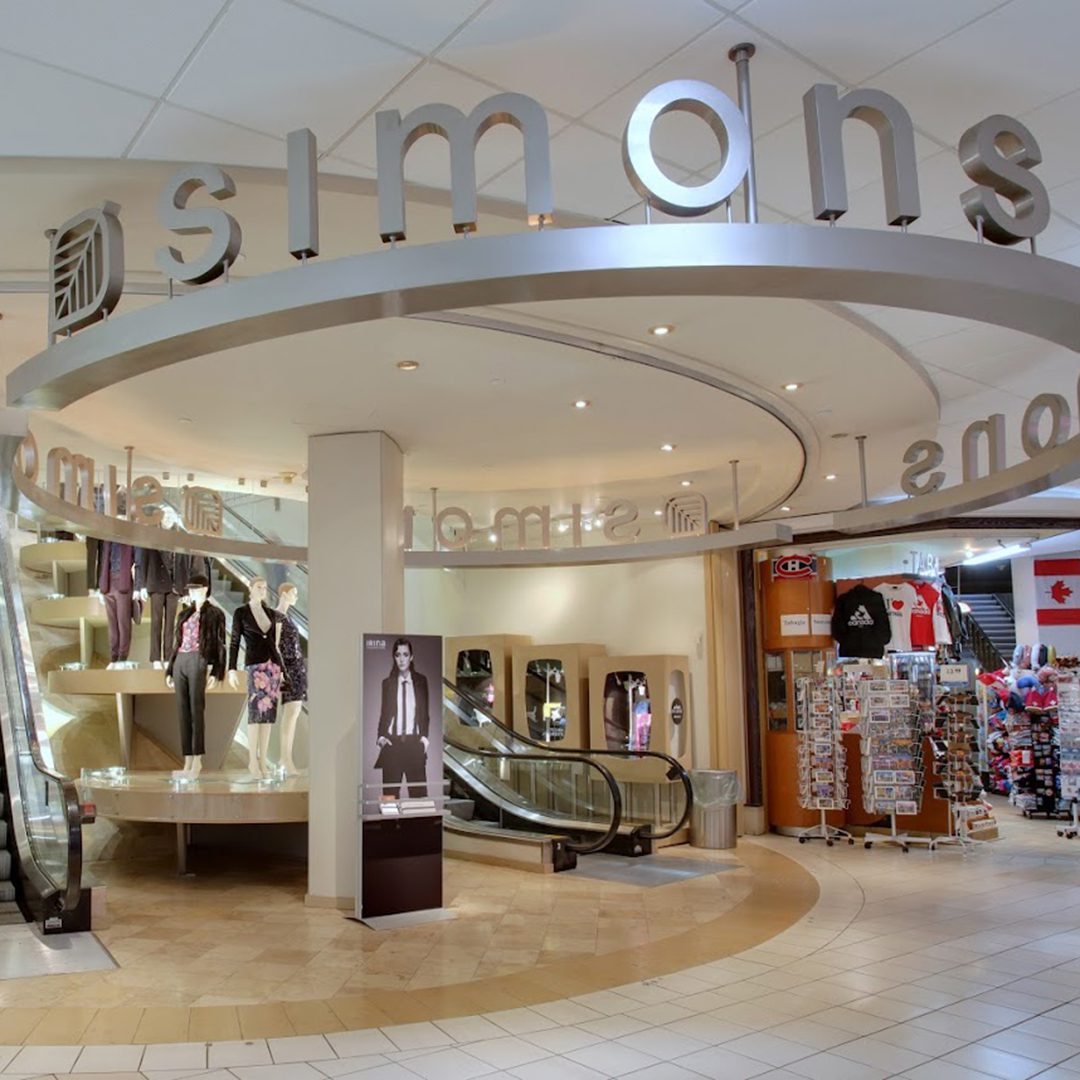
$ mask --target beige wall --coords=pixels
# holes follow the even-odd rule
[[[690,557],[676,560],[566,568],[467,570],[412,570],[406,572],[406,628],[409,632],[454,635],[493,633],[530,634],[537,643],[583,642],[604,644],[610,654],[676,654],[689,656],[693,707],[695,763],[706,766],[712,763],[706,654],[706,588],[703,558]]]

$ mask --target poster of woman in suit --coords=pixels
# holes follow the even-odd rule
[[[442,792],[442,738],[441,715],[442,691],[442,637],[426,635],[365,634],[363,646],[363,747],[365,802],[374,799],[376,790],[383,802],[438,797]]]

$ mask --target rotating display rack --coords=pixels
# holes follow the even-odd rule
[[[899,845],[905,853],[912,844],[924,843],[933,848],[935,839],[908,836],[898,830],[897,817],[918,815],[923,789],[922,735],[916,711],[916,691],[909,681],[901,679],[873,679],[867,681],[866,691],[862,696],[862,727],[861,744],[864,808],[868,813],[888,815],[890,819],[890,834],[883,840]],[[875,841],[867,836],[863,845],[870,849]]]
[[[800,805],[805,809],[820,811],[820,820],[818,824],[802,830],[797,834],[800,844],[813,839],[823,839],[831,847],[838,838],[853,845],[854,839],[850,833],[827,823],[826,812],[846,809],[848,805],[847,776],[840,717],[842,701],[837,679],[828,677],[803,677],[796,683],[799,787]]]
[[[965,687],[955,688],[938,686],[934,746],[940,751],[943,771],[934,788],[934,795],[950,802],[948,835],[937,840],[934,847],[954,845],[966,850],[973,842],[967,833],[964,821],[974,812],[982,813],[984,808],[980,800],[983,788],[977,769],[979,757],[979,724],[978,699],[973,691]]]

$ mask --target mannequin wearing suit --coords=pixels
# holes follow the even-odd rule
[[[193,576],[205,577],[207,581],[211,581],[210,560],[205,556],[150,549],[141,549],[138,556],[136,578],[141,584],[141,595],[144,602],[149,600],[151,624],[149,660],[156,666],[160,666],[167,657],[174,630],[178,600],[187,594],[187,584]]]
[[[133,574],[136,570],[136,549],[129,545],[110,541],[87,539],[87,578],[89,587],[99,591],[106,608],[110,651],[110,664],[128,660],[131,642],[131,631],[134,611],[133,602],[136,586]]]
[[[403,778],[406,782],[410,798],[424,798],[427,794],[426,774],[429,724],[429,699],[427,678],[413,669],[413,648],[408,639],[398,638],[393,645],[394,666],[387,678],[383,680],[377,743],[379,753],[375,765],[383,774],[383,799],[393,800],[398,799]]]

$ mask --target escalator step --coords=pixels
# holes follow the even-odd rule
[[[0,881],[0,904],[15,901],[15,889],[13,883],[9,881]]]
[[[6,821],[0,820],[0,848],[6,848],[8,840],[8,825]]]
[[[0,881],[8,881],[11,877],[11,871],[12,865],[10,852],[4,850],[0,850]]]

